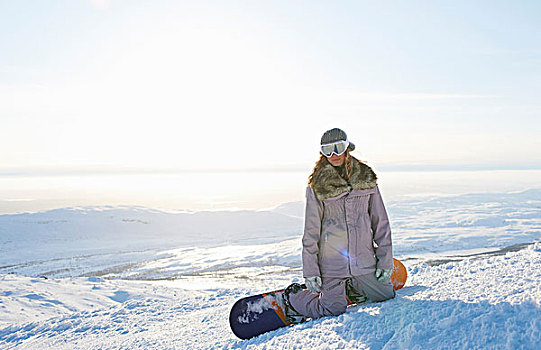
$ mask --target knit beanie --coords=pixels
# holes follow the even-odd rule
[[[338,128],[335,128],[328,130],[322,135],[320,144],[322,145],[331,143],[342,140],[344,141],[347,140],[347,134],[342,130]],[[349,145],[348,147],[349,151],[353,151],[355,149],[355,145],[350,141],[349,140]]]

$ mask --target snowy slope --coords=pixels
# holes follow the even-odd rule
[[[63,293],[52,303],[46,290],[59,282],[3,275],[2,284],[6,290],[0,296],[3,307],[23,298],[29,299],[29,308],[37,310],[39,304],[50,303],[49,307],[62,308],[69,304],[74,311],[59,311],[57,317],[29,322],[15,323],[0,329],[0,346],[7,349],[22,346],[29,349],[58,348],[167,348],[200,349],[222,348],[233,349],[301,349],[310,347],[316,349],[401,349],[454,348],[536,349],[541,337],[541,268],[541,244],[537,243],[517,252],[481,259],[470,259],[432,267],[420,263],[409,270],[410,278],[406,287],[399,291],[395,299],[382,303],[371,303],[350,308],[345,314],[338,317],[329,317],[282,329],[245,341],[236,340],[228,328],[227,317],[229,308],[236,299],[257,291],[254,287],[239,282],[236,288],[211,288],[192,290],[147,282],[78,279],[60,282],[74,285],[73,290],[84,291],[87,301],[93,298],[98,306],[94,310],[69,300],[80,298],[75,294]],[[88,294],[93,288],[99,288],[93,297]],[[66,286],[53,288],[63,290]]]
[[[334,349],[510,348],[536,349],[541,340],[541,242],[541,189],[513,193],[485,193],[386,203],[392,223],[395,255],[405,262],[409,270],[409,281],[393,301],[352,307],[343,316],[326,318],[283,329],[246,341],[237,340],[229,329],[227,317],[231,306],[240,297],[263,291],[281,288],[302,277],[300,257],[303,203],[287,203],[272,210],[232,212],[172,213],[137,207],[102,207],[70,208],[44,212],[0,216],[0,348],[42,349],[47,348],[161,348],[198,349],[220,348],[241,349],[297,348]]]

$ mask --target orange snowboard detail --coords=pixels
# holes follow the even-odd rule
[[[262,294],[263,298],[271,305],[273,309],[279,317],[284,323],[286,325],[290,325],[291,323],[286,321],[286,317],[284,311],[280,306],[276,300],[276,297],[279,297],[274,294],[270,295],[271,294]]]
[[[402,288],[406,282],[407,278],[407,271],[404,265],[398,260],[394,258],[393,257],[394,266],[393,271],[391,277],[391,281],[395,290],[398,290]]]

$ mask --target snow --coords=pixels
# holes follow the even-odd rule
[[[81,207],[12,215],[0,215],[0,348],[57,349],[126,348],[231,349],[407,349],[468,348],[537,349],[541,336],[541,189],[532,189],[522,192],[478,193],[423,199],[408,199],[386,203],[392,223],[395,255],[408,267],[408,282],[394,300],[351,307],[341,316],[324,318],[277,330],[246,341],[237,340],[228,327],[229,308],[239,298],[260,292],[282,288],[292,282],[302,280],[300,253],[303,203],[285,203],[274,209],[253,211],[169,212],[139,207]]]

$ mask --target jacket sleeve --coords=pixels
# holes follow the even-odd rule
[[[303,247],[302,254],[303,276],[306,277],[320,276],[320,272],[318,260],[319,246],[319,241],[321,234],[321,227],[323,212],[323,204],[317,199],[313,190],[309,185],[306,191],[306,202],[305,219],[304,232],[302,240]]]
[[[377,268],[384,269],[392,269],[394,265],[393,263],[392,244],[390,224],[386,210],[378,187],[376,185],[376,192],[370,195],[369,204],[369,209],[373,239],[377,246],[375,249],[375,253],[377,260]]]

